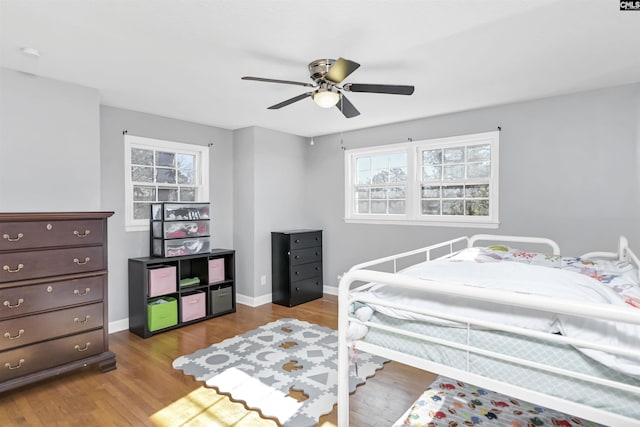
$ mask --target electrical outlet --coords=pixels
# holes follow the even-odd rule
[[[265,286],[267,282],[266,279],[266,275],[262,275],[260,279],[260,281],[261,285]]]

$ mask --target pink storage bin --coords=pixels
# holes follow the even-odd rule
[[[206,294],[203,292],[199,292],[188,295],[181,296],[181,322],[185,322],[204,317],[206,314]]]
[[[225,277],[225,272],[224,261],[223,257],[218,259],[209,259],[209,283],[213,283],[217,282],[224,281]]]
[[[176,292],[176,282],[177,284],[176,270],[176,266],[167,266],[148,270],[148,296],[152,297]]]

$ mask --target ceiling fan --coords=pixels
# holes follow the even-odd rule
[[[414,91],[414,86],[400,85],[367,84],[349,83],[339,86],[339,84],[358,68],[361,64],[342,58],[335,59],[319,59],[308,64],[309,73],[312,83],[247,76],[241,78],[247,80],[296,85],[313,88],[315,89],[271,106],[267,109],[279,109],[308,97],[312,98],[319,107],[328,108],[335,106],[341,111],[346,118],[351,118],[361,114],[346,97],[343,92],[360,92],[405,95],[411,95]]]

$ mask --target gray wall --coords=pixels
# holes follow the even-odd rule
[[[124,219],[124,130],[132,135],[198,145],[214,144],[210,150],[210,197],[212,213],[211,234],[212,247],[233,248],[233,155],[232,132],[227,130],[102,105],[100,109],[100,130],[102,174],[101,181],[102,209],[115,211],[115,215],[109,220],[109,306],[110,322],[128,318],[128,258],[149,256],[149,232],[125,232]]]
[[[236,217],[234,237],[239,257],[237,262],[238,270],[238,293],[245,296],[254,297],[253,301],[246,300],[248,304],[261,303],[271,292],[271,255],[270,232],[279,230],[315,227],[305,214],[305,204],[306,190],[305,182],[308,139],[263,128],[251,127],[234,132],[234,152],[236,193],[234,201]],[[261,276],[265,276],[265,285],[261,284]]]
[[[234,245],[236,252],[236,278],[237,294],[244,295],[249,295],[253,287],[254,243],[254,220],[255,216],[254,201],[255,188],[254,183],[255,127],[234,131],[234,189],[235,189],[233,202],[235,218],[233,231]]]
[[[351,148],[487,131],[502,127],[500,146],[500,226],[497,233],[542,235],[557,239],[566,254],[577,254],[591,249],[615,249],[617,235],[625,234],[640,253],[640,125],[640,84],[632,85],[458,113],[315,138],[317,144],[309,146],[308,139],[258,127],[232,131],[100,105],[99,93],[93,89],[0,69],[0,211],[114,210],[116,214],[109,220],[110,322],[125,322],[128,315],[127,258],[148,255],[148,232],[124,232],[124,129],[132,135],[203,145],[212,143],[210,181],[213,213],[213,246],[237,249],[238,293],[249,303],[268,301],[271,282],[269,232],[295,228],[323,228],[324,234],[325,285],[336,286],[336,276],[357,262],[457,236],[488,231],[479,229],[420,226],[345,224],[344,219],[344,154],[339,140]],[[267,275],[267,285],[260,285],[260,276]]]
[[[76,211],[100,209],[100,151],[99,128],[99,94],[97,90],[43,78],[0,67],[0,211]]]
[[[640,100],[640,84],[613,88],[446,115],[317,138],[315,146],[308,151],[307,192],[308,218],[325,229],[325,286],[336,286],[336,277],[357,262],[459,236],[488,232],[511,234],[547,236],[556,240],[565,254],[577,254],[593,250],[616,250],[618,235],[628,235],[636,251],[640,251],[640,178],[640,138],[638,121]],[[345,148],[353,148],[433,138],[494,130],[499,126],[503,127],[500,136],[500,225],[497,230],[419,226],[352,224],[344,223],[344,153],[339,146],[342,137]]]

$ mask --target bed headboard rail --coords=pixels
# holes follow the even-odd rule
[[[640,259],[630,248],[628,243],[628,239],[624,236],[620,236],[619,240],[618,251],[616,252],[591,252],[581,255],[581,258],[598,258],[617,259],[620,261],[626,261],[634,265],[640,269]]]
[[[482,241],[483,242],[501,242],[537,244],[548,246],[552,251],[552,255],[560,255],[560,249],[558,244],[554,241],[548,238],[520,236],[504,235],[479,234],[469,237],[469,247],[474,247],[476,242]]]
[[[361,270],[369,267],[378,266],[387,263],[393,263],[393,273],[397,272],[398,261],[404,258],[424,254],[424,260],[429,261],[435,259],[433,254],[445,251],[445,256],[449,256],[469,246],[468,245],[469,238],[465,236],[421,248],[369,261],[352,266],[348,271]]]

